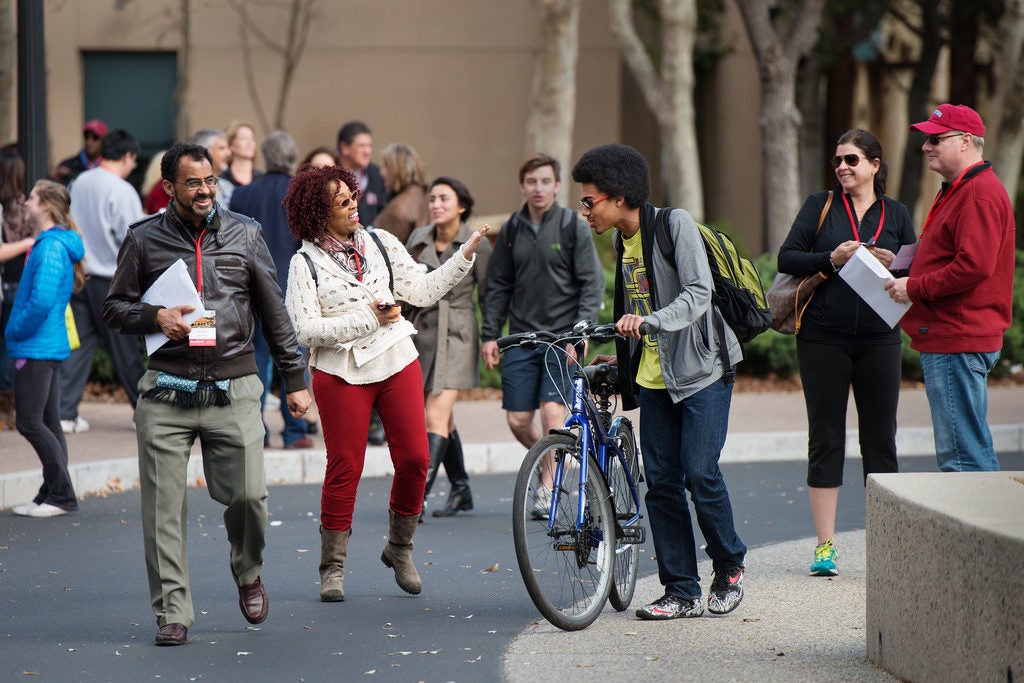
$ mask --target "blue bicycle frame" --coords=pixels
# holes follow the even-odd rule
[[[616,520],[617,528],[633,525],[640,519],[640,503],[637,491],[637,484],[625,458],[618,436],[625,418],[618,416],[614,418],[606,432],[597,409],[588,392],[586,378],[582,370],[578,367],[573,373],[573,409],[564,426],[567,432],[576,428],[580,430],[577,439],[581,454],[577,517],[575,529],[578,533],[585,523],[584,514],[586,503],[586,485],[590,461],[587,455],[592,455],[607,483],[608,456],[619,458],[629,484],[629,493],[632,497],[637,511],[629,520]],[[563,483],[565,468],[560,464],[556,467],[552,498],[549,506],[548,525],[549,532],[553,529],[558,500]]]

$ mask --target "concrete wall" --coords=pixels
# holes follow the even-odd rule
[[[1024,528],[1024,472],[991,473],[914,473],[870,475],[867,487],[866,651],[869,659],[899,678],[910,681],[1024,681]]]
[[[532,0],[334,0],[318,2],[306,52],[294,77],[284,122],[303,152],[320,145],[334,146],[339,124],[357,117],[373,126],[376,151],[393,141],[411,144],[422,154],[429,175],[451,174],[465,181],[475,196],[479,214],[506,214],[521,202],[515,174],[523,156],[527,101],[537,36],[537,14]],[[80,148],[83,104],[82,52],[91,50],[177,52],[181,46],[180,0],[44,0],[48,73],[50,166]],[[763,238],[758,82],[754,61],[733,0],[726,2],[726,40],[730,46],[705,102],[703,137],[707,219],[733,227],[752,252],[759,253]],[[626,79],[602,0],[585,0],[581,13],[573,158],[594,145],[617,141],[635,145],[646,155],[656,175],[660,166],[656,124],[638,91]],[[225,127],[234,119],[259,122],[246,83],[238,13],[224,0],[189,0],[192,48],[187,73],[189,87],[184,104],[190,128]],[[250,39],[263,107],[271,110],[280,80],[281,61],[254,38]],[[252,19],[278,42],[285,39],[287,14],[268,3],[249,3]],[[655,201],[660,200],[660,187],[655,176]]]

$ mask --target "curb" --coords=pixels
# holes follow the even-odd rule
[[[805,431],[789,432],[735,433],[728,436],[721,460],[725,463],[741,463],[805,461],[808,435]],[[107,495],[139,487],[138,461],[134,457],[98,461],[70,466],[72,481],[78,496]],[[318,449],[297,451],[269,448],[265,453],[265,467],[268,484],[313,484],[322,482],[326,466],[324,450]],[[517,472],[525,451],[518,442],[464,443],[466,467],[470,475]],[[0,475],[0,510],[32,499],[42,482],[41,470],[33,470]],[[902,457],[934,455],[934,440],[931,428],[906,428],[897,432],[897,450]],[[996,453],[1024,452],[1024,424],[991,426]],[[389,452],[386,446],[367,446],[363,477],[394,476]],[[187,480],[194,486],[205,486],[201,457],[192,454],[187,471]],[[858,430],[847,430],[847,458],[859,458]]]

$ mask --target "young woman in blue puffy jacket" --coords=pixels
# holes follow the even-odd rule
[[[70,346],[64,313],[72,293],[83,288],[85,277],[83,260],[85,252],[82,238],[70,214],[70,197],[66,188],[52,181],[40,180],[35,185],[26,204],[26,220],[34,222],[40,232],[27,259],[5,334],[8,352],[15,362],[14,380],[16,427],[35,449],[43,467],[43,483],[33,501],[12,508],[17,515],[36,517],[53,517],[77,510],[78,504],[68,470],[68,450],[59,417],[59,364],[70,355]]]

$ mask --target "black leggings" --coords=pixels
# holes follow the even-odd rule
[[[857,409],[860,447],[864,474],[898,472],[895,440],[901,371],[901,348],[899,344],[871,345],[852,343],[829,344],[801,340],[797,338],[797,353],[809,424],[809,459],[807,479],[808,487],[833,488],[843,485],[847,407],[851,384]]]
[[[43,471],[43,483],[33,501],[38,504],[47,503],[69,511],[78,510],[78,504],[68,469],[68,452],[64,434],[61,427],[59,413],[60,384],[59,379],[60,361],[20,359],[15,361],[14,383],[17,430],[32,444],[41,462]]]

